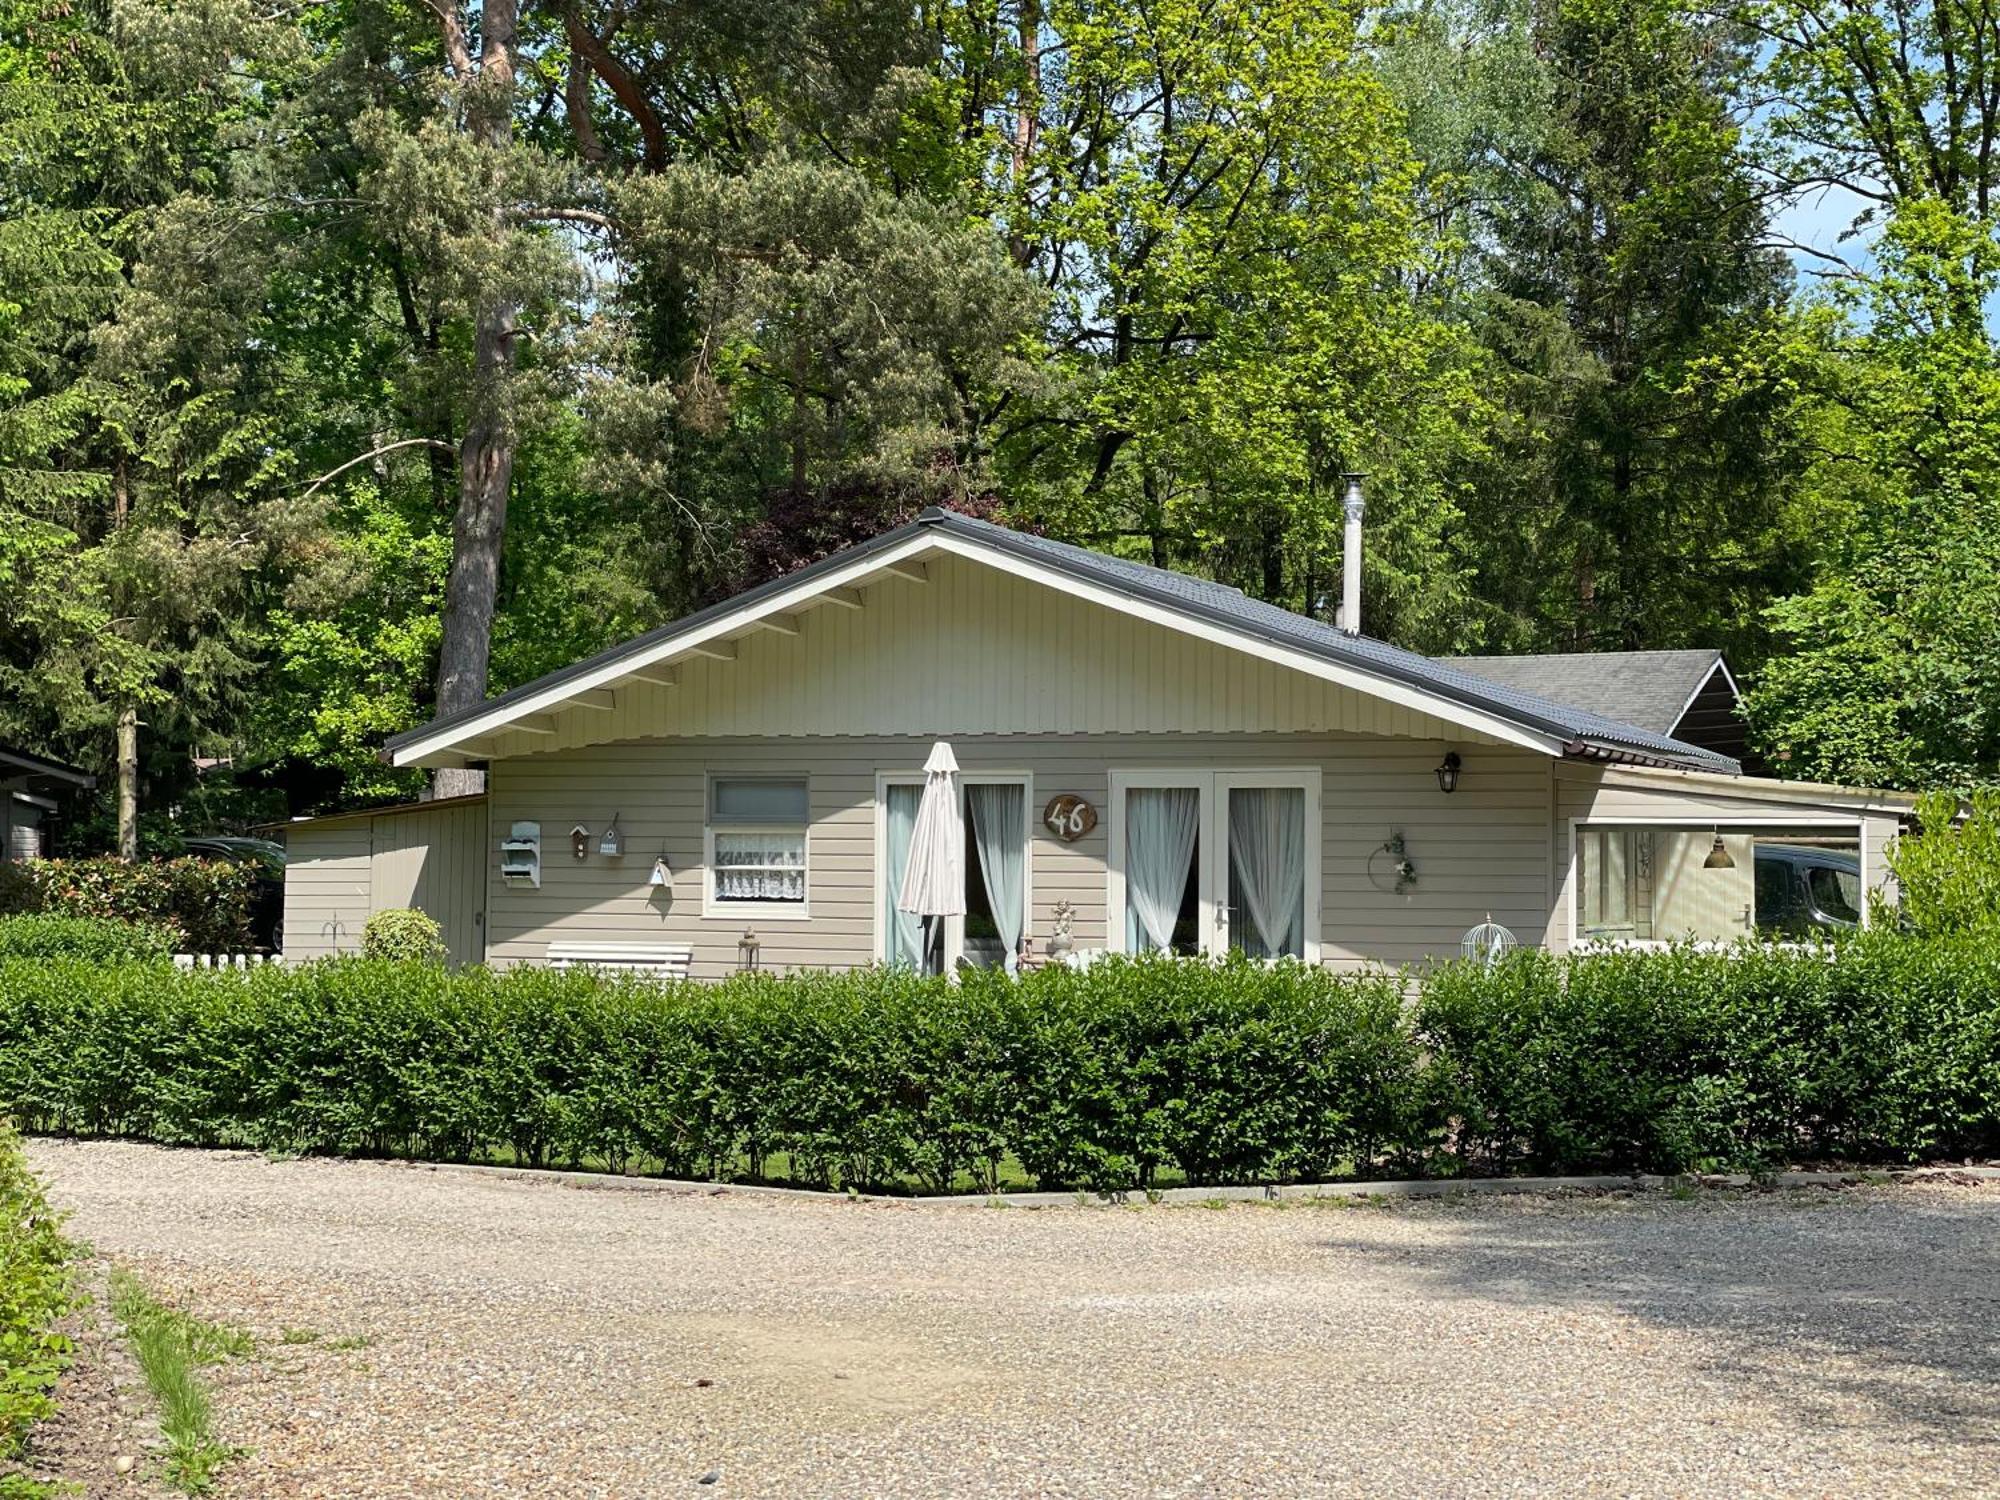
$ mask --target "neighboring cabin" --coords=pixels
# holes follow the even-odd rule
[[[1879,887],[1905,798],[1746,777],[1734,755],[1279,609],[1224,586],[940,512],[388,742],[394,765],[483,767],[485,798],[290,824],[286,924],[289,957],[353,950],[369,911],[413,901],[441,916],[455,955],[506,964],[547,962],[574,945],[690,950],[695,974],[893,962],[994,964],[1021,948],[1040,959],[1066,910],[1077,951],[1292,954],[1325,964],[1403,963],[1457,953],[1467,930],[1491,917],[1528,944],[1738,937],[1760,929],[1761,850],[1805,849],[1845,863],[1855,916],[1863,887]],[[896,906],[923,763],[935,741],[948,740],[963,771],[966,916],[945,921],[926,947]]]
[[[1453,657],[1444,660],[1491,681],[1544,698],[1573,705],[1734,759],[1749,772],[1763,767],[1749,752],[1738,686],[1721,653],[1713,649],[1671,650]]]
[[[50,825],[60,810],[64,796],[95,786],[95,778],[83,771],[16,748],[0,745],[0,860],[40,858],[48,853]]]

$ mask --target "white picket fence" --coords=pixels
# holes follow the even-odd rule
[[[172,956],[175,967],[183,970],[206,969],[246,969],[279,961],[279,955],[274,953],[256,954],[233,953],[209,954],[180,953]]]

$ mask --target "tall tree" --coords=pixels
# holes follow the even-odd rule
[[[1478,406],[1462,334],[1434,317],[1419,293],[1429,269],[1414,231],[1414,169],[1391,100],[1371,71],[1354,10],[1299,0],[1017,1],[999,6],[939,5],[932,12],[945,91],[916,99],[909,134],[932,128],[951,144],[931,157],[937,171],[956,171],[1049,292],[1050,381],[1039,396],[1014,395],[994,420],[1003,472],[1017,508],[1076,538],[1136,549],[1157,562],[1205,567],[1272,599],[1324,613],[1338,556],[1340,473],[1371,469],[1370,628],[1439,647],[1460,639],[1463,569],[1447,542],[1460,492],[1454,472],[1475,445]]]
[[[1743,27],[1690,16],[1661,0],[1472,0],[1409,11],[1385,32],[1385,65],[1409,107],[1418,146],[1431,154],[1423,194],[1435,232],[1462,249],[1456,300],[1493,361],[1498,396],[1494,448],[1468,507],[1493,646],[1574,649],[1713,644],[1753,657],[1763,644],[1742,603],[1801,576],[1783,502],[1796,451],[1787,390],[1778,382],[1742,378],[1739,354],[1782,329],[1791,277],[1782,256],[1770,247],[1763,197],[1732,112],[1751,59]]]
[[[1987,8],[1954,0],[1833,12],[1788,0],[1744,9],[1768,45],[1766,80],[1780,103],[1767,123],[1768,171],[1793,193],[1833,194],[1854,213],[1846,246],[1822,252],[1827,292],[1805,339],[1784,353],[1809,402],[1817,460],[1803,490],[1819,552],[1815,581],[1769,610],[1789,651],[1768,666],[1749,698],[1755,727],[1769,752],[1809,775],[1903,786],[1960,786],[2000,775],[2000,659],[1991,625],[2000,605],[2000,359],[1987,314],[2000,287],[1995,188],[2000,181],[2000,21]]]

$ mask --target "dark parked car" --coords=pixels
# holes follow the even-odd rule
[[[1762,933],[1804,937],[1850,930],[1859,924],[1863,898],[1858,854],[1806,845],[1759,843],[1755,847],[1755,897],[1757,926]]]
[[[253,941],[260,950],[281,952],[286,856],[284,846],[272,840],[238,836],[204,836],[183,840],[187,855],[253,866],[259,871],[259,880],[251,901],[250,915]]]

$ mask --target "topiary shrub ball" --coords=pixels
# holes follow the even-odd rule
[[[372,959],[442,964],[447,956],[440,925],[427,914],[419,910],[400,908],[380,911],[371,916],[364,926],[362,937],[362,956]]]

